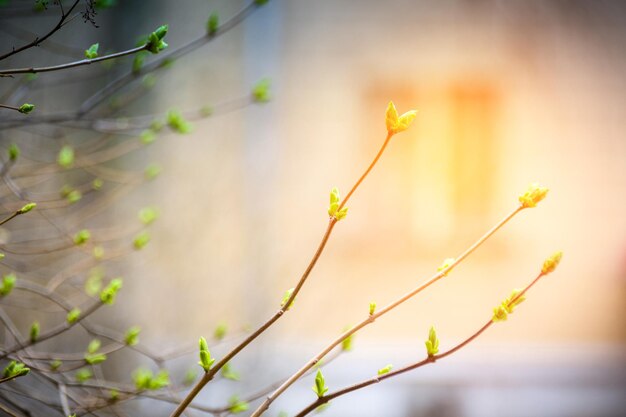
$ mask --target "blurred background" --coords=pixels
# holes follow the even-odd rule
[[[441,362],[335,400],[323,415],[347,417],[482,416],[621,416],[626,405],[626,220],[624,207],[626,199],[626,4],[621,1],[298,1],[272,0],[227,34],[161,73],[153,91],[127,109],[130,115],[218,104],[245,95],[261,77],[271,79],[272,102],[247,107],[195,123],[191,135],[161,138],[141,155],[123,160],[129,165],[157,160],[164,169],[160,178],[137,191],[109,212],[110,223],[120,215],[130,217],[139,201],[159,206],[161,217],[153,228],[151,245],[117,268],[127,278],[119,309],[101,319],[112,323],[141,324],[144,342],[167,349],[209,334],[222,322],[235,334],[253,329],[276,311],[285,290],[294,286],[313,254],[326,227],[329,190],[336,185],[345,195],[370,162],[385,138],[384,111],[390,99],[401,111],[420,110],[411,129],[394,137],[383,158],[351,200],[348,218],[338,224],[324,253],[289,313],[231,363],[244,377],[238,384],[221,383],[200,396],[206,402],[218,401],[224,393],[247,393],[289,375],[338,335],[344,327],[364,319],[371,301],[383,306],[429,278],[445,258],[457,256],[517,205],[517,197],[533,181],[551,188],[547,199],[534,209],[524,211],[446,278],[355,336],[354,349],[324,369],[331,390],[368,378],[390,362],[397,368],[422,359],[429,326],[436,325],[443,351],[473,334],[491,315],[492,309],[515,288],[525,286],[536,276],[544,259],[558,249],[565,252],[561,266],[529,292],[527,300],[506,323],[498,323],[469,346]],[[129,47],[128,40],[169,22],[168,42],[173,47],[201,34],[212,10],[225,20],[248,3],[240,1],[125,1],[98,16],[99,30],[82,24],[58,38],[81,49],[108,36],[113,51]],[[267,413],[296,412],[313,399],[311,376],[288,391]],[[60,92],[51,88],[41,98],[41,111],[51,111]],[[69,108],[85,97],[78,91],[63,98]],[[7,34],[0,41],[4,49],[14,41]],[[216,349],[218,358],[229,346]]]

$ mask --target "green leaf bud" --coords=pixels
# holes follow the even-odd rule
[[[4,276],[0,285],[0,296],[4,297],[5,296],[9,295],[12,290],[14,287],[17,278],[16,278],[15,274],[11,273],[10,274],[4,275]]]
[[[323,397],[325,393],[329,390],[326,386],[324,377],[321,371],[321,369],[318,369],[315,379],[315,384],[312,388],[313,390],[319,398]]]
[[[219,24],[219,16],[218,14],[214,12],[209,17],[207,23],[207,31],[209,36],[212,36],[217,32]]]
[[[140,139],[142,144],[147,145],[152,143],[156,140],[156,136],[154,132],[150,129],[145,129],[140,135]]]
[[[18,108],[19,113],[28,114],[33,111],[35,107],[33,104],[25,103]]]
[[[138,216],[141,222],[145,225],[149,225],[155,221],[158,217],[159,214],[157,209],[154,207],[147,207],[143,208],[139,211]]]
[[[100,298],[102,303],[110,305],[114,303],[117,294],[122,286],[122,278],[117,278],[110,281],[108,286],[103,289],[100,294]]]
[[[74,240],[74,244],[79,245],[85,244],[91,237],[90,231],[86,229],[82,229],[74,235],[73,242]]]
[[[170,110],[167,114],[167,123],[170,128],[174,131],[181,134],[186,134],[192,132],[192,126],[183,116],[179,111],[175,110]]]
[[[124,338],[126,345],[131,346],[138,344],[139,340],[139,334],[141,330],[141,328],[137,326],[131,326],[127,331]]]
[[[74,324],[77,322],[80,317],[81,311],[79,308],[74,308],[68,312],[66,318],[67,323],[70,324]]]
[[[57,371],[62,365],[62,361],[55,359],[56,360],[52,360],[49,365],[50,365],[50,369],[53,371]]]
[[[33,209],[37,206],[37,204],[33,202],[28,202],[30,203],[25,204],[22,208],[17,211],[18,214],[23,214],[27,213]]]
[[[95,339],[91,340],[87,348],[87,352],[91,354],[95,353],[100,349],[101,345],[101,341],[98,339]]]
[[[214,331],[214,338],[217,340],[222,340],[225,336],[227,332],[228,328],[226,324],[222,322],[217,325]]]
[[[57,163],[62,167],[67,169],[73,167],[75,157],[74,150],[71,146],[66,145],[61,148],[58,154],[57,159]]]
[[[96,191],[100,190],[104,184],[104,182],[103,180],[99,178],[95,178],[92,182],[92,189]]]
[[[36,343],[39,337],[40,333],[40,326],[39,322],[35,321],[31,325],[29,334],[31,343]]]
[[[235,381],[239,381],[240,377],[239,373],[233,370],[229,362],[227,362],[221,369],[221,373],[224,378],[227,379]]]
[[[370,302],[369,307],[369,316],[374,315],[377,306],[376,302]]]
[[[88,59],[93,59],[97,57],[98,57],[98,53],[99,43],[94,43],[96,44],[92,44],[86,51],[85,49],[85,57]]]
[[[147,231],[141,231],[135,238],[133,242],[133,245],[136,250],[140,250],[144,248],[149,242],[150,240],[150,236]]]
[[[150,51],[151,53],[156,54],[168,47],[167,43],[164,42],[163,39],[167,33],[168,29],[168,25],[162,25],[153,32],[148,36],[148,41],[146,44],[146,50]]]
[[[93,375],[92,371],[88,368],[81,368],[77,372],[76,371],[75,378],[78,382],[83,383],[87,381],[93,377]]]
[[[229,411],[234,414],[240,413],[245,411],[249,409],[249,405],[246,401],[240,400],[238,396],[234,395],[229,399]]]
[[[252,97],[254,102],[260,103],[264,103],[269,102],[271,98],[270,87],[270,79],[262,79],[253,86],[252,93]]]
[[[85,360],[87,364],[91,365],[95,365],[99,364],[103,362],[107,359],[107,355],[102,353],[96,353],[92,354],[86,354],[85,356]]]
[[[429,335],[428,340],[426,340],[425,344],[428,356],[432,357],[438,353],[439,351],[439,340],[437,336],[435,328],[432,325],[429,331]]]
[[[394,365],[389,364],[382,368],[381,368],[377,371],[377,375],[380,376],[388,373],[392,370],[393,366]]]
[[[8,156],[10,161],[14,161],[18,159],[20,155],[21,152],[19,147],[14,143],[13,143],[9,146],[8,151]]]

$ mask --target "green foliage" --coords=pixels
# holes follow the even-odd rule
[[[145,225],[149,225],[155,221],[158,217],[159,215],[158,210],[154,207],[147,207],[143,208],[139,211],[138,216],[139,220]]]
[[[23,103],[18,109],[19,112],[24,114],[28,114],[32,112],[34,110],[35,106],[35,105],[28,103]]]
[[[240,379],[240,374],[232,369],[230,362],[227,362],[221,369],[221,373],[224,378],[227,379],[235,381],[239,381]]]
[[[341,220],[346,217],[348,210],[347,206],[340,209],[339,208],[341,205],[341,201],[339,191],[336,187],[331,190],[330,195],[330,202],[328,212],[329,216],[334,217],[337,221]]]
[[[341,347],[342,347],[342,351],[351,351],[353,347],[353,345],[354,333],[346,337],[342,342]],[[346,331],[350,329],[350,327],[347,327],[343,330]]]
[[[129,328],[125,334],[124,340],[127,346],[135,346],[139,341],[139,336],[141,329],[141,328],[137,326],[133,326]]]
[[[214,338],[219,341],[223,339],[227,333],[228,329],[227,325],[225,323],[221,322],[216,327],[214,331]]]
[[[146,44],[146,50],[154,54],[156,54],[168,47],[168,44],[163,41],[163,37],[164,38],[168,31],[168,25],[162,25],[153,32],[148,36],[148,40]]]
[[[93,59],[97,57],[98,57],[98,55],[99,43],[96,43],[92,45],[86,50],[85,51],[85,57],[89,59]]]
[[[12,290],[14,287],[16,280],[17,279],[15,274],[11,273],[10,274],[4,275],[4,276],[0,285],[0,296],[4,297],[5,296],[9,295]]]
[[[116,278],[110,281],[108,286],[103,289],[100,294],[100,299],[102,303],[110,305],[114,303],[117,294],[121,288],[123,282],[121,278]]]
[[[199,342],[199,353],[200,359],[199,364],[207,373],[215,361],[211,356],[205,337],[200,337]]]
[[[161,167],[155,164],[151,164],[146,167],[144,171],[144,175],[147,180],[152,180],[154,179],[161,173],[162,169]]]
[[[30,371],[30,369],[26,367],[23,363],[12,360],[3,370],[3,378],[13,378],[27,375]]]
[[[57,163],[62,167],[67,169],[72,167],[74,163],[75,154],[74,153],[74,149],[68,145],[64,145],[61,149],[57,157]]]
[[[319,398],[323,397],[325,393],[329,390],[325,383],[325,380],[323,375],[321,371],[321,369],[318,369],[315,379],[315,384],[312,388],[313,390]]]
[[[209,17],[207,23],[207,31],[208,35],[212,36],[217,32],[219,24],[219,16],[218,14],[214,12]]]
[[[14,143],[13,143],[9,146],[8,151],[8,156],[10,161],[16,161],[19,157],[21,152],[19,147]]]
[[[427,351],[427,353],[429,357],[433,357],[435,355],[439,352],[439,340],[437,336],[435,328],[431,326],[430,330],[429,331],[429,335],[428,340],[426,340],[425,344]]]
[[[143,144],[147,145],[153,143],[156,139],[156,135],[154,131],[150,129],[145,129],[147,130],[142,131],[140,135],[140,139]]]
[[[75,378],[78,382],[83,383],[87,381],[93,377],[93,375],[92,371],[88,368],[80,368],[75,374]]]
[[[85,360],[87,364],[91,365],[95,365],[99,364],[103,362],[107,359],[107,355],[103,353],[95,353],[91,354],[86,354],[85,356]]]
[[[238,395],[233,395],[229,400],[229,411],[234,414],[240,413],[245,411],[249,409],[249,404],[245,401],[239,399]]]
[[[377,371],[377,375],[380,376],[388,373],[392,370],[393,366],[394,365],[389,364],[382,368],[381,368]]]
[[[116,5],[117,4],[117,0],[95,0],[93,5],[97,8],[102,9],[110,8]]]
[[[292,295],[295,288],[289,288],[284,294],[281,301],[281,307],[284,307],[288,302]],[[288,310],[294,305],[295,301],[295,299],[287,306],[286,310]]]
[[[136,250],[140,250],[144,248],[149,242],[151,238],[150,237],[149,233],[146,231],[142,231],[137,235],[133,241],[133,245]]]
[[[132,72],[136,74],[140,73],[143,67],[146,57],[150,54],[146,51],[142,51],[135,54],[132,65]]]
[[[19,214],[23,214],[27,213],[33,209],[37,206],[37,204],[33,202],[31,202],[26,204],[16,212]]]
[[[179,111],[175,110],[170,110],[167,114],[167,123],[170,128],[174,131],[181,134],[186,134],[192,132],[192,126],[182,115]]]
[[[103,180],[99,178],[95,178],[92,182],[92,189],[95,191],[97,191],[101,189],[104,183],[104,181]]]
[[[66,320],[68,324],[72,324],[76,323],[79,319],[80,318],[81,310],[78,308],[74,308],[68,312],[66,318]]]
[[[56,360],[52,360],[49,365],[50,365],[50,369],[53,371],[57,371],[62,365],[62,361],[55,359]]]
[[[265,103],[271,100],[270,87],[270,79],[261,79],[257,84],[253,86],[252,93],[252,97],[255,102],[260,103]]]
[[[93,296],[99,293],[102,287],[102,281],[104,274],[100,267],[96,267],[91,269],[87,279],[85,282],[85,291],[88,295]]]
[[[30,328],[29,336],[31,344],[32,343],[36,343],[39,337],[40,333],[40,326],[39,322],[35,321],[36,322],[33,322]]]
[[[169,378],[169,374],[167,370],[160,370],[156,375],[151,371],[143,368],[139,368],[134,372],[132,377],[136,388],[139,390],[158,390],[168,386],[170,382]]]
[[[74,235],[73,242],[74,240],[74,244],[79,245],[85,244],[91,237],[90,231],[86,229],[82,229]]]
[[[89,344],[87,348],[87,352],[90,353],[95,353],[100,349],[101,345],[101,341],[98,339],[92,339]]]

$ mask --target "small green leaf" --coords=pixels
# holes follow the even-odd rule
[[[374,314],[377,306],[376,302],[370,302],[369,307],[369,314],[370,316]]]
[[[13,378],[22,376],[27,375],[31,370],[25,366],[25,364],[13,360],[4,368],[3,373],[3,378]]]
[[[388,373],[392,370],[393,366],[390,364],[389,364],[384,367],[380,369],[377,371],[377,375],[380,376]]]
[[[92,251],[94,259],[98,260],[102,260],[104,256],[104,249],[103,247],[98,245],[99,246],[94,246]]]
[[[217,325],[214,331],[214,337],[217,341],[222,340],[225,336],[227,332],[228,328],[226,324],[222,322]]]
[[[101,363],[105,361],[107,358],[106,354],[100,353],[95,353],[91,354],[86,354],[85,356],[85,360],[87,364],[92,365],[96,365]]]
[[[78,382],[83,383],[92,378],[93,374],[89,368],[82,368],[76,372],[75,377]]]
[[[82,194],[79,190],[73,189],[75,190],[72,190],[68,193],[66,198],[69,203],[73,204],[81,200],[82,198]]]
[[[114,303],[117,294],[122,286],[122,278],[116,278],[110,281],[108,286],[103,289],[100,294],[100,298],[102,303],[110,305]]]
[[[85,244],[91,237],[90,231],[86,229],[82,229],[73,236],[74,244],[79,245]]]
[[[215,361],[216,360],[212,358],[208,348],[208,345],[205,338],[201,337],[199,340],[199,353],[200,359],[199,364],[207,373]]]
[[[33,202],[31,202],[26,204],[16,213],[21,214],[19,215],[27,213],[33,209],[37,206],[37,204]]]
[[[144,248],[149,242],[150,240],[150,236],[148,232],[146,231],[142,231],[137,235],[133,241],[133,245],[136,250],[140,250]]]
[[[229,362],[227,362],[221,369],[221,373],[224,378],[227,379],[235,381],[239,381],[240,379],[240,374],[233,370]]]
[[[36,343],[39,337],[40,333],[40,324],[36,321],[34,322],[33,322],[30,328],[30,334],[29,332],[30,338],[30,342],[32,343]]]
[[[312,388],[313,390],[319,398],[323,397],[325,393],[329,390],[326,386],[324,377],[321,371],[321,369],[318,369],[315,379],[315,384]]]
[[[271,98],[270,87],[270,79],[263,79],[253,86],[252,93],[252,97],[254,102],[260,103],[264,103],[269,102]]]
[[[74,153],[74,149],[68,145],[64,145],[61,149],[57,157],[57,161],[60,166],[67,169],[72,167],[74,163],[75,154]]]
[[[429,331],[429,336],[425,343],[427,351],[428,356],[431,357],[435,356],[439,351],[439,340],[437,336],[435,328],[432,325]]]
[[[85,57],[89,59],[93,59],[97,57],[98,57],[98,53],[99,43],[94,43],[96,44],[92,44],[86,51],[85,49]]]
[[[95,178],[92,182],[92,189],[96,191],[100,190],[104,184],[104,182],[103,180],[99,178]]]
[[[95,353],[100,349],[101,345],[101,341],[98,339],[95,339],[91,340],[87,348],[87,352],[91,354]]]
[[[168,31],[168,25],[162,25],[153,32],[148,36],[148,41],[146,44],[146,50],[150,51],[151,53],[156,54],[168,47],[168,44],[163,41],[163,37],[164,38]]]
[[[295,288],[289,288],[284,294],[280,305],[283,307],[285,306],[291,297],[292,294]],[[285,309],[288,310],[292,307],[295,302],[295,298],[287,308]]]
[[[127,331],[124,338],[126,345],[131,346],[138,344],[139,340],[138,336],[141,330],[140,327],[136,326],[131,326]]]
[[[141,142],[142,143],[146,145],[153,143],[156,139],[156,134],[150,129],[146,129],[140,134],[140,138]]]
[[[27,103],[23,103],[18,109],[19,112],[24,114],[28,114],[34,110],[35,106],[35,105]]]
[[[68,312],[66,318],[66,320],[68,324],[73,324],[77,322],[80,317],[81,311],[79,308],[74,308]]]
[[[192,132],[192,126],[183,116],[179,111],[175,110],[170,110],[167,114],[167,123],[170,128],[174,131],[181,134],[186,134]]]
[[[233,395],[229,400],[229,411],[234,414],[240,413],[245,411],[249,409],[249,404],[245,401],[239,399],[238,395]]]
[[[52,371],[56,371],[57,370],[62,366],[62,362],[60,360],[56,359],[50,362],[50,368]]]
[[[161,167],[155,164],[149,164],[151,165],[147,166],[144,172],[144,175],[147,180],[152,180],[158,176],[161,172],[162,171]]]
[[[210,36],[212,36],[217,32],[219,24],[219,15],[216,13],[212,13],[209,17],[207,23],[207,31]]]
[[[4,297],[5,296],[9,295],[12,290],[14,287],[17,278],[16,278],[15,274],[11,273],[10,274],[4,275],[4,276],[0,285],[0,296]]]
[[[353,333],[348,336],[342,341],[342,351],[351,351],[353,347],[353,343],[354,333]],[[344,328],[344,332],[350,329],[349,325],[348,327]]]
[[[8,151],[9,161],[14,161],[18,159],[20,155],[21,152],[19,147],[14,143],[13,143],[9,146]]]
[[[138,216],[141,222],[145,225],[149,225],[155,221],[158,217],[159,214],[157,209],[154,207],[147,207],[143,208],[139,211]]]

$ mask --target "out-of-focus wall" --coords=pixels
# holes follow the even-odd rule
[[[496,326],[451,361],[470,382],[477,371],[462,372],[470,359],[507,368],[522,354],[530,384],[546,375],[533,371],[555,361],[556,382],[572,378],[561,370],[574,366],[588,385],[605,384],[599,369],[624,370],[624,299],[626,295],[626,221],[623,214],[626,188],[625,81],[626,8],[619,1],[579,2],[272,1],[240,27],[193,57],[177,62],[170,79],[171,91],[162,97],[186,107],[241,96],[260,76],[272,77],[274,101],[197,124],[191,136],[174,138],[161,147],[165,175],[151,189],[153,201],[162,207],[162,223],[156,226],[153,243],[133,271],[152,278],[134,287],[156,311],[139,302],[134,312],[140,321],[157,320],[159,327],[146,330],[154,339],[186,340],[210,333],[217,322],[226,320],[233,329],[257,325],[276,310],[284,290],[294,285],[313,253],[325,227],[328,192],[335,185],[346,193],[384,141],[384,109],[391,98],[401,110],[420,109],[412,129],[395,137],[382,160],[350,202],[350,214],[337,227],[326,250],[291,312],[260,340],[265,348],[242,353],[242,361],[273,360],[277,348],[286,364],[279,374],[289,373],[347,325],[364,318],[369,301],[386,304],[430,276],[444,258],[456,256],[510,210],[530,182],[537,181],[552,188],[548,198],[538,208],[525,211],[443,281],[358,335],[357,347],[383,361],[406,362],[421,354],[429,325],[436,324],[444,347],[464,339],[490,317],[492,308],[514,289],[533,280],[545,257],[558,250],[565,252],[561,267],[530,292],[527,300],[508,322]],[[206,18],[205,6],[170,3],[173,20],[172,40],[185,37]],[[355,356],[348,368],[362,378],[386,363],[365,364],[367,356]],[[476,409],[474,398],[455,415],[494,415],[503,409]],[[615,396],[585,414],[613,416]],[[239,2],[221,2],[216,5],[224,17],[238,8]],[[559,415],[558,400],[546,415]],[[452,379],[456,368],[443,368]],[[531,391],[527,403],[538,399]]]

